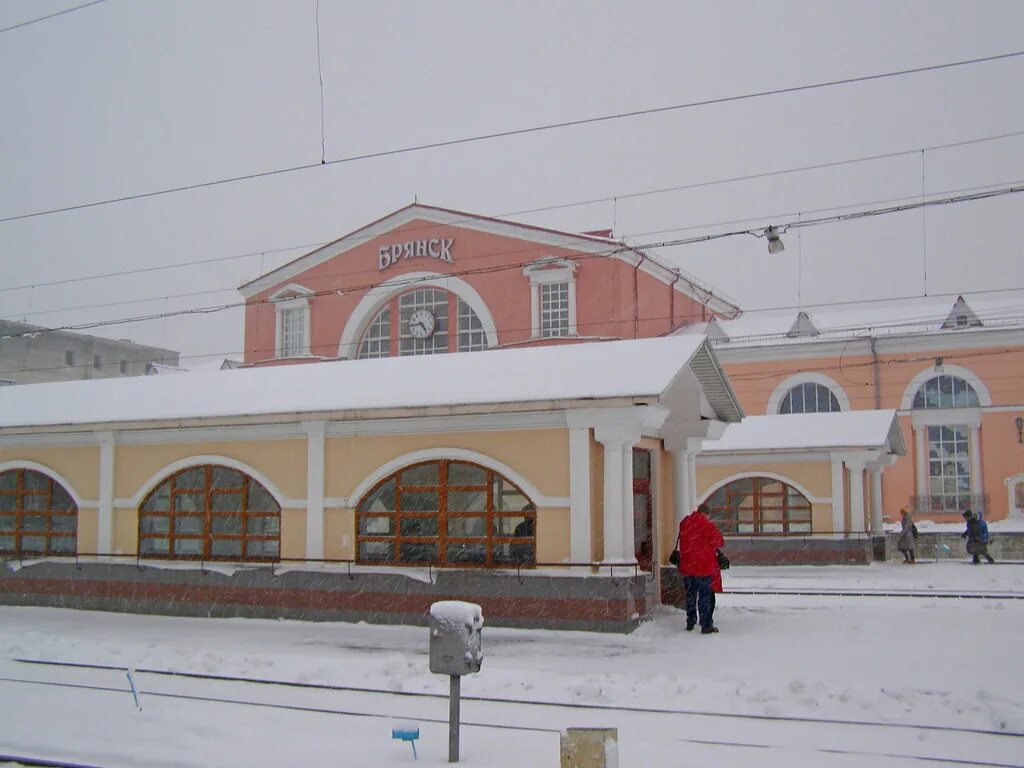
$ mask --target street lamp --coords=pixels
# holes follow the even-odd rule
[[[769,227],[763,232],[768,241],[768,252],[773,255],[783,252],[785,248],[778,229],[774,225]]]

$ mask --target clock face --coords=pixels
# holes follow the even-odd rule
[[[424,339],[429,337],[434,332],[436,320],[433,314],[428,309],[420,309],[415,311],[410,315],[408,323],[409,331],[410,335],[418,339]]]

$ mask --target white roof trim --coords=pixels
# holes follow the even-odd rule
[[[739,311],[738,307],[715,295],[713,291],[699,284],[697,280],[663,264],[653,251],[646,251],[642,260],[634,247],[614,240],[539,228],[515,222],[488,218],[466,213],[414,204],[393,213],[242,285],[238,290],[246,299],[349,251],[414,220],[425,220],[437,224],[459,227],[585,253],[608,255],[634,266],[640,261],[640,269],[720,314],[732,317]],[[707,296],[703,298],[691,290],[691,284]]]

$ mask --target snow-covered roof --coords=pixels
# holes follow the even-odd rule
[[[738,423],[729,424],[720,440],[703,442],[702,453],[751,452],[850,448],[855,449],[874,449],[885,448],[888,454],[905,455],[906,451],[896,411],[891,410],[865,410],[825,413],[748,416]]]
[[[743,413],[704,337],[689,336],[370,360],[343,361],[205,372],[186,372],[173,376],[123,378],[4,387],[0,391],[0,428],[316,413],[586,400],[591,406],[601,399],[661,397],[689,366],[719,418],[736,422]]]
[[[716,346],[738,347],[771,344],[804,344],[810,342],[863,337],[875,337],[956,330],[967,333],[974,329],[1024,327],[1024,291],[1002,291],[998,293],[954,297],[946,296],[809,306],[774,310],[745,310],[739,317],[698,324],[681,329],[678,334],[708,335]]]

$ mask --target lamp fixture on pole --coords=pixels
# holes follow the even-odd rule
[[[785,248],[778,229],[773,225],[764,230],[764,235],[768,241],[768,252],[773,255],[783,252]]]

